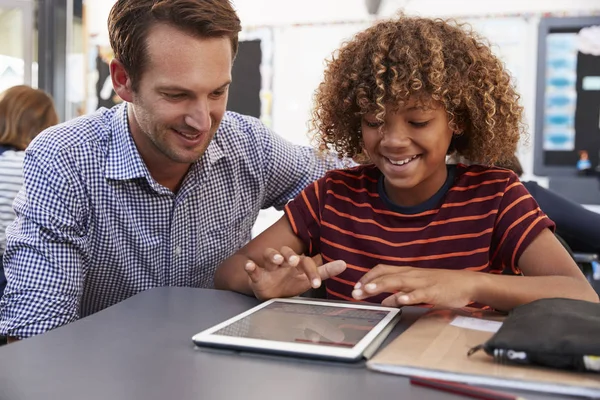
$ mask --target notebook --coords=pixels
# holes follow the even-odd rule
[[[465,308],[456,310],[440,309],[433,309],[426,313],[404,332],[367,362],[367,367],[373,370],[387,373],[436,379],[479,385],[494,386],[559,394],[600,398],[600,373],[578,373],[541,367],[499,364],[482,351],[467,357],[468,350],[488,340],[500,326],[504,317],[496,312]]]

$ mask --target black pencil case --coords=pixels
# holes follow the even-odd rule
[[[584,301],[559,298],[537,300],[515,308],[509,314],[498,331],[486,342],[471,349],[469,355],[483,349],[488,355],[493,356],[496,361],[502,363],[530,364],[569,370],[600,372],[600,304]]]

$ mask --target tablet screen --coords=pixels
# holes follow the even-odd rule
[[[240,319],[214,332],[213,335],[248,338],[284,342],[310,344],[347,348],[352,348],[380,322],[389,314],[385,311],[345,307],[336,307],[308,304],[273,302],[255,312]]]

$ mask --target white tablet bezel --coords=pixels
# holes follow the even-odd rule
[[[342,303],[294,298],[278,298],[269,300],[221,323],[198,333],[192,337],[192,341],[199,346],[219,347],[254,350],[262,350],[268,352],[284,353],[327,358],[354,360],[360,358],[367,349],[400,313],[400,309],[375,305],[351,303]],[[293,303],[300,304],[325,306],[337,308],[350,308],[381,311],[387,312],[386,316],[379,322],[355,345],[351,348],[338,348],[325,345],[282,342],[260,339],[215,335],[213,333],[275,302]]]

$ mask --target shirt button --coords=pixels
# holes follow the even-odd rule
[[[175,247],[174,252],[175,256],[179,256],[180,255],[182,251],[181,246],[179,246],[179,245]]]

